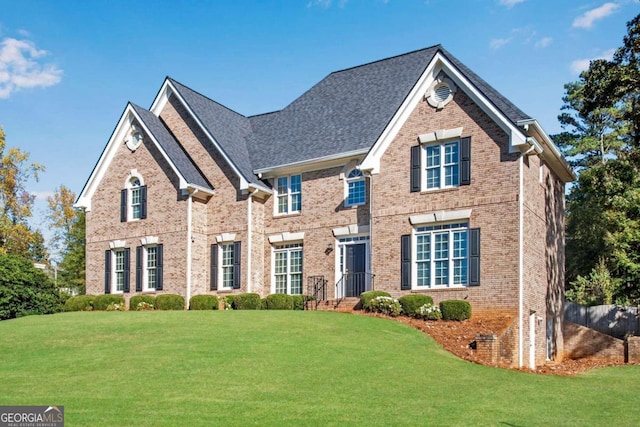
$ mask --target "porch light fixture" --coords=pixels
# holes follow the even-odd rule
[[[325,251],[325,255],[326,253],[327,255],[333,251],[333,245],[330,241],[330,244],[329,242]]]

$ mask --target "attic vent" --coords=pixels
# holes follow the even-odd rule
[[[435,79],[427,92],[425,96],[429,104],[439,110],[452,100],[457,88],[455,84],[450,79],[445,76],[442,76]]]
[[[435,87],[433,95],[434,101],[438,103],[442,103],[448,98],[450,93],[451,93],[451,89],[449,87],[446,83],[441,83]]]

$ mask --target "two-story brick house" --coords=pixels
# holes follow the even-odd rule
[[[428,293],[437,301],[462,298],[470,302],[475,313],[499,311],[513,314],[514,323],[500,352],[516,366],[534,366],[562,354],[561,330],[564,272],[564,184],[575,177],[542,127],[439,45],[330,74],[281,111],[246,118],[168,77],[148,110],[129,103],[76,203],[87,212],[87,293],[123,293],[126,298],[139,293],[176,293],[185,296],[247,292],[296,294],[314,292],[323,299],[350,297],[375,287],[397,296],[412,292]]]

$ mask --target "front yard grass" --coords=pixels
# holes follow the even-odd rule
[[[81,312],[29,317],[0,322],[0,405],[64,405],[66,426],[299,425],[527,425],[637,425],[640,413],[637,397],[640,393],[640,366],[630,366],[600,369],[572,378],[537,375],[488,367],[465,362],[444,351],[430,337],[393,320],[325,312],[273,311],[167,311],[163,312]]]

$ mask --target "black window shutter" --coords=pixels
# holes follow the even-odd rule
[[[421,167],[420,163],[421,153],[421,145],[411,146],[411,165],[410,174],[411,188],[411,192],[421,192]]]
[[[109,294],[111,291],[111,251],[106,249],[105,254],[105,294]]]
[[[124,252],[124,287],[123,292],[127,293],[130,292],[130,249],[125,247]]]
[[[121,192],[121,207],[120,205],[121,211],[121,216],[120,221],[122,222],[126,222],[127,220],[127,202],[128,196],[127,189],[122,189]]]
[[[143,247],[139,245],[136,249],[136,292],[142,292],[143,270],[143,261],[142,263]]]
[[[411,290],[411,235],[402,235],[401,238],[401,290]]]
[[[147,217],[147,186],[145,185],[140,187],[140,196],[141,210],[141,214],[140,218],[142,219],[146,219]]]
[[[461,149],[460,148],[461,154],[460,158],[461,162],[460,179],[460,185],[470,185],[471,181],[471,149],[470,145],[471,141],[471,137],[465,137],[460,139]]]
[[[480,286],[480,228],[469,229],[469,286]]]
[[[233,281],[233,289],[240,289],[241,279],[241,242],[234,242],[233,253],[234,257],[233,274],[234,274]]]
[[[218,244],[211,244],[211,251],[210,270],[211,277],[210,286],[210,290],[217,290],[218,288]]]
[[[163,290],[163,244],[158,244],[156,248],[156,290]]]

